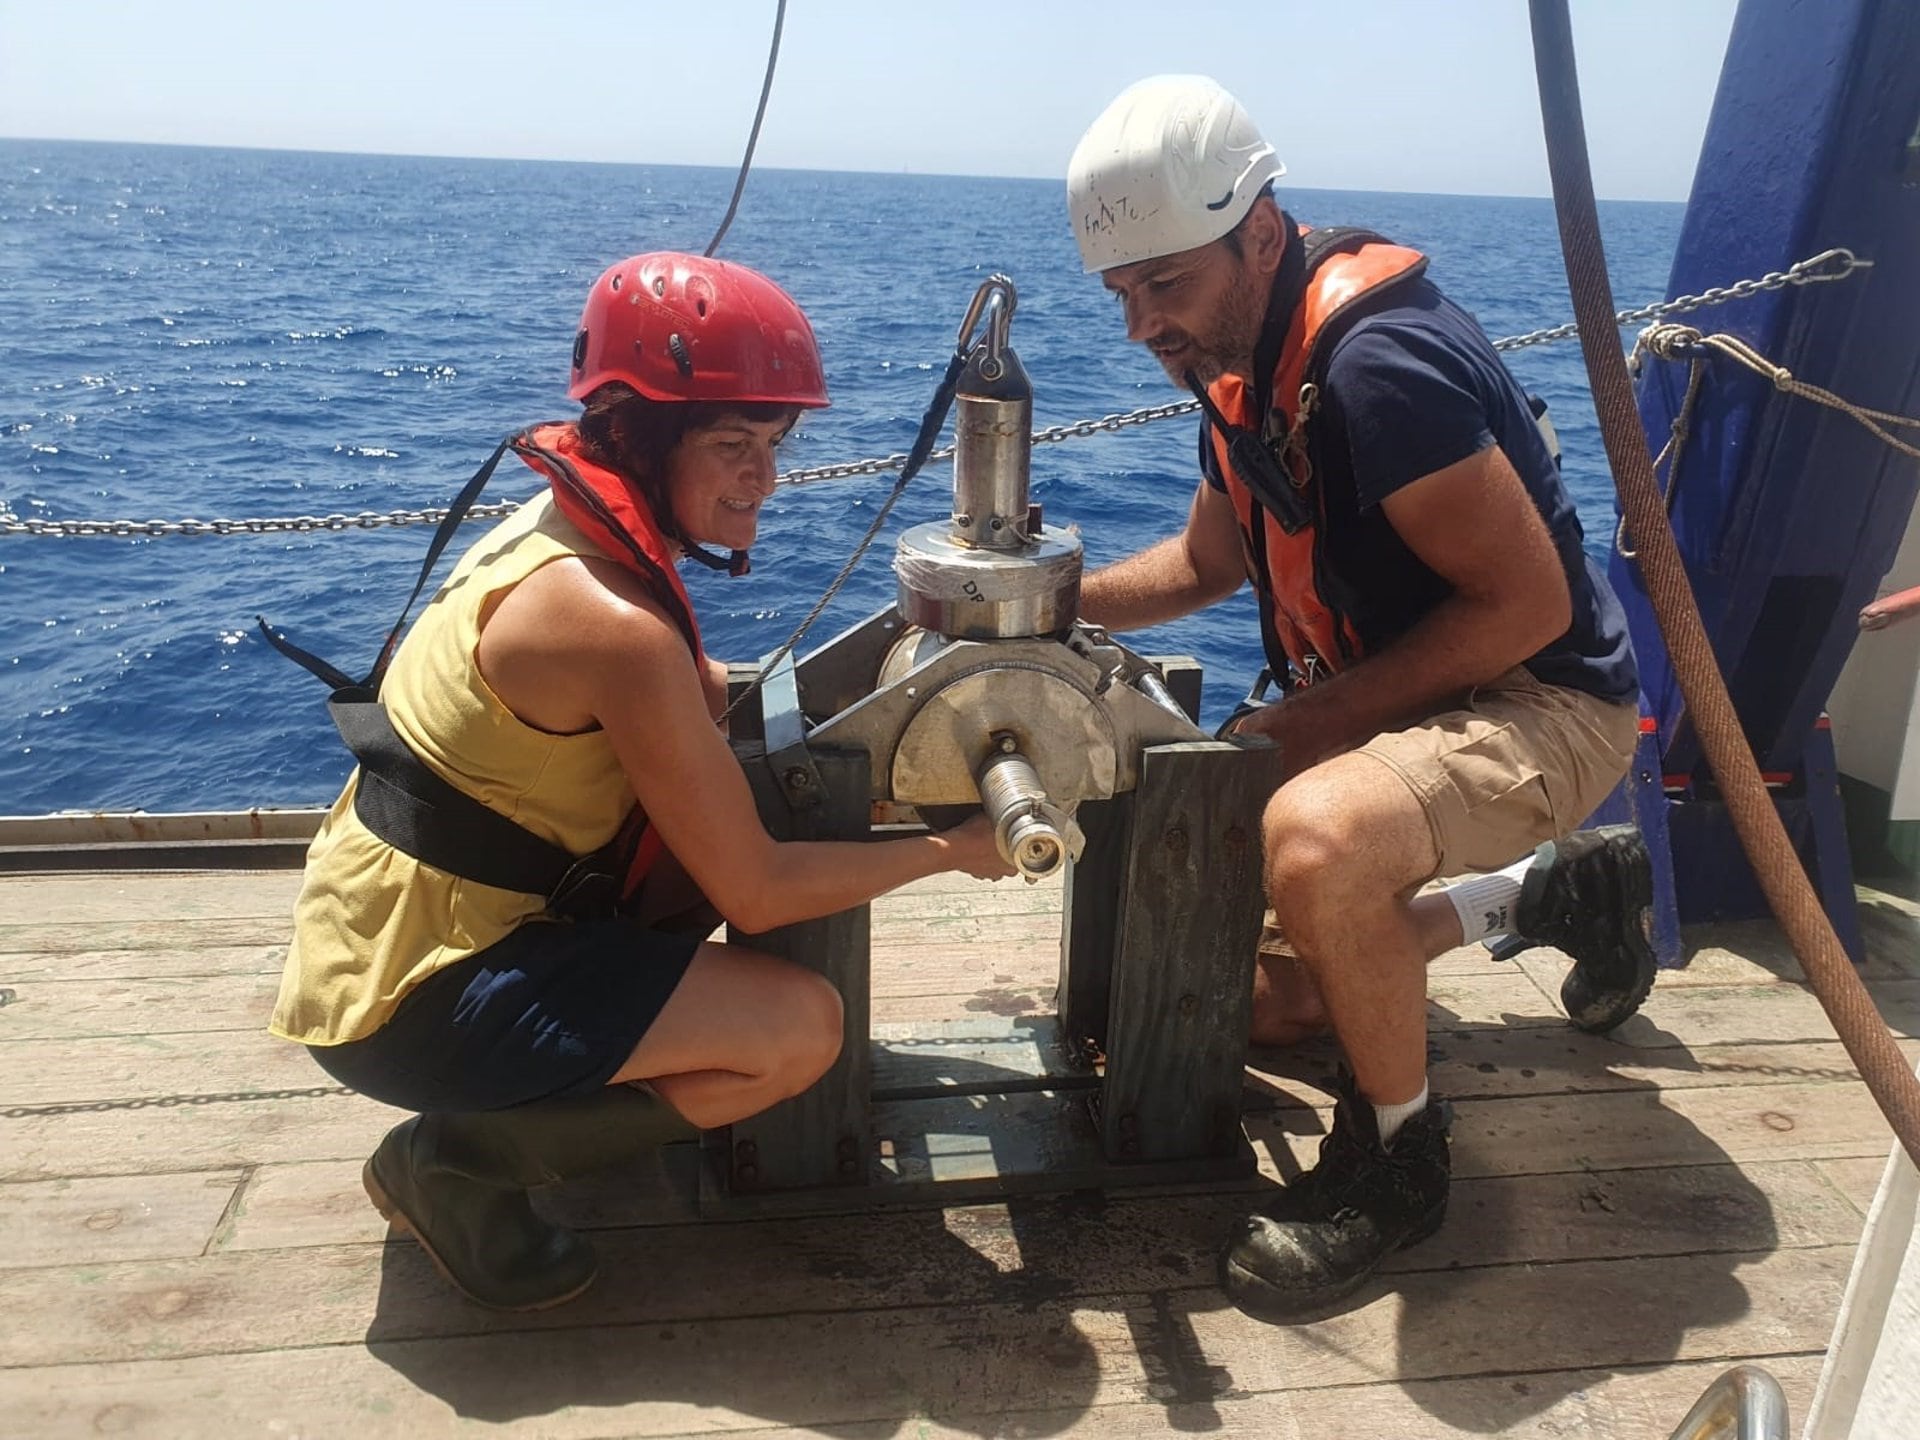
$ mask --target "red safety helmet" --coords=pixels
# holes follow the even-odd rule
[[[592,286],[575,339],[569,396],[580,401],[601,385],[618,380],[655,401],[771,403],[811,408],[829,405],[821,359],[811,326],[796,302],[772,280],[742,265],[678,252],[659,252],[634,256],[609,268]]]

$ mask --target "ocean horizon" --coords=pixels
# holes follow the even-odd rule
[[[736,177],[738,163],[652,162],[636,167],[633,162],[566,157],[480,155],[413,151],[343,150],[162,140],[99,139],[65,136],[25,136],[0,134],[0,144],[33,144],[167,150],[226,151],[248,154],[462,162],[583,166],[617,169],[643,168],[655,171],[708,171]],[[934,179],[1031,181],[1065,188],[1062,175],[1000,175],[955,171],[788,166],[754,163],[751,175],[824,175]],[[1551,200],[1551,194],[1522,195],[1504,191],[1427,191],[1320,186],[1309,193],[1335,195],[1390,195],[1402,197],[1489,199]],[[1601,205],[1684,205],[1686,196],[1674,197],[1598,197]]]

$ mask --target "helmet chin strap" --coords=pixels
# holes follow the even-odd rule
[[[679,542],[684,553],[709,570],[722,571],[735,578],[748,574],[751,568],[749,551],[743,550],[732,550],[727,558],[723,558],[691,541],[684,539]]]

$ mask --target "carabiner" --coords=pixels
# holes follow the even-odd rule
[[[971,302],[959,330],[956,341],[956,353],[966,357],[972,349],[975,329],[984,321],[986,354],[979,366],[982,377],[989,381],[999,380],[1005,372],[1004,356],[1009,343],[1011,318],[1017,302],[1017,293],[1009,276],[995,273],[980,285]]]

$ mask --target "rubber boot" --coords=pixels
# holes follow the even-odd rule
[[[1388,1146],[1381,1143],[1373,1107],[1358,1093],[1350,1073],[1341,1072],[1334,1121],[1314,1168],[1289,1183],[1266,1210],[1247,1217],[1220,1257],[1220,1281],[1230,1300],[1245,1313],[1284,1324],[1323,1318],[1356,1292],[1387,1256],[1431,1236],[1444,1221],[1450,1184],[1449,1107],[1436,1099],[1404,1123]]]
[[[374,1207],[397,1229],[413,1234],[444,1277],[471,1300],[498,1310],[535,1310],[562,1304],[587,1289],[597,1271],[592,1249],[583,1237],[541,1218],[531,1206],[528,1189],[599,1171],[698,1132],[647,1086],[613,1085],[591,1096],[541,1102],[499,1111],[419,1114],[390,1131],[363,1167],[363,1182]]]
[[[1657,972],[1652,943],[1652,879],[1649,855],[1638,827],[1617,825],[1576,832],[1539,846],[1524,878],[1515,914],[1515,930],[1521,940],[1557,947],[1575,960],[1561,987],[1562,1003],[1572,1025],[1599,1034],[1617,1027],[1637,1011],[1650,992]]]

